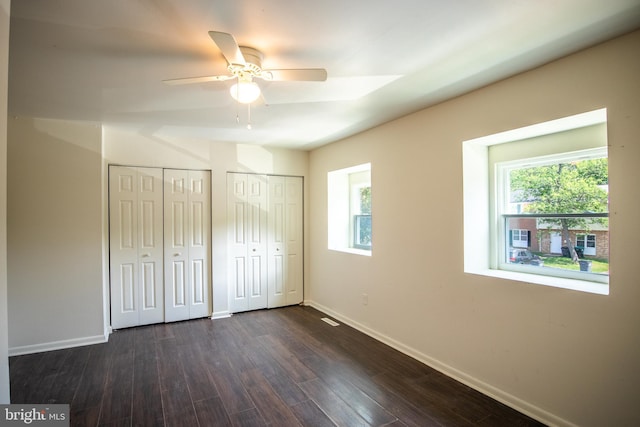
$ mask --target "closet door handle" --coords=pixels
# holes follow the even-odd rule
[[[141,255],[143,256],[141,257],[146,257],[144,258],[149,257],[152,255],[150,253],[146,253]]]
[[[176,254],[175,252],[173,256],[176,257],[180,256],[182,254],[178,252]]]

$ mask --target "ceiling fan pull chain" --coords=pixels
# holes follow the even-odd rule
[[[238,100],[236,103],[236,121],[238,125],[240,122],[239,113],[240,103]],[[237,87],[237,92],[239,92],[239,90]]]
[[[248,112],[248,116],[247,129],[251,130],[252,129],[251,122],[251,103],[247,104]]]

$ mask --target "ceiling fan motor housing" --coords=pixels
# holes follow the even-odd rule
[[[240,78],[245,77],[261,77],[262,73],[261,62],[262,64],[263,54],[259,51],[251,47],[240,46],[239,48],[245,60],[245,64],[229,64],[228,69],[234,75]]]

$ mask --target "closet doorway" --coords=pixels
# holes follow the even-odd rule
[[[227,173],[228,220],[230,308],[231,313],[258,309],[279,307],[298,304],[303,301],[303,177],[232,173]]]
[[[109,231],[111,321],[112,329],[205,317],[210,315],[211,261],[211,171],[119,166],[109,166]]]

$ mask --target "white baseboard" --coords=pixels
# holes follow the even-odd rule
[[[104,343],[108,341],[108,336],[102,335],[95,335],[97,336],[84,337],[38,344],[13,347],[9,348],[9,356],[15,356],[27,354],[36,353],[47,351],[57,350],[75,347]]]
[[[369,336],[421,362],[458,381],[538,421],[550,426],[567,427],[577,427],[576,425],[510,394],[436,359],[422,353],[417,350],[376,331],[358,322],[327,307],[310,300],[305,300],[304,305],[310,306],[327,314]]]
[[[215,312],[212,314],[211,319],[213,320],[225,318],[228,318],[232,316],[232,314],[227,310],[228,311]]]

